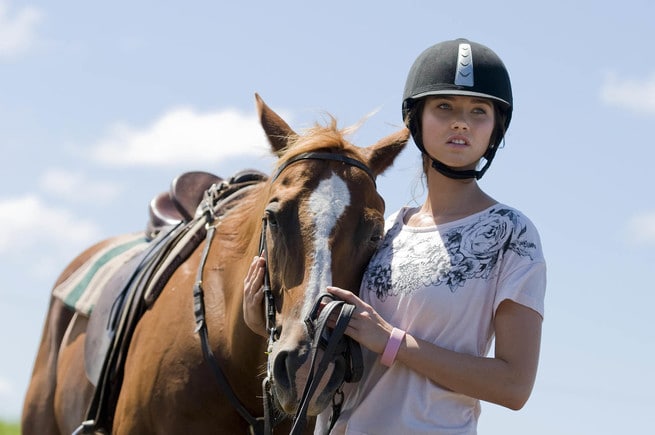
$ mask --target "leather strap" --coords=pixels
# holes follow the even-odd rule
[[[193,290],[194,304],[194,310],[196,322],[196,331],[200,337],[201,345],[204,358],[210,367],[219,386],[237,412],[249,423],[251,429],[251,433],[258,434],[263,433],[263,427],[264,423],[263,419],[252,416],[239,400],[230,385],[223,371],[220,367],[212,351],[209,343],[207,327],[205,319],[204,300],[204,292],[202,286],[202,278],[204,269],[215,231],[215,226],[209,226],[207,232],[206,243],[201,258],[201,262],[197,272],[196,283]]]
[[[313,328],[312,353],[312,359],[308,379],[301,397],[300,405],[296,414],[290,435],[300,434],[306,424],[307,409],[317,387],[321,380],[322,375],[326,372],[328,364],[333,361],[334,357],[339,351],[345,340],[351,342],[353,341],[343,335],[356,307],[341,300],[332,300],[322,308]],[[362,360],[360,348],[358,344],[350,349],[346,354],[356,354],[352,357],[356,362],[350,370],[356,372],[348,374],[349,382],[357,382],[361,377]],[[328,319],[336,309],[340,310],[335,326],[330,335],[326,337]],[[340,403],[333,406],[333,414],[330,421],[329,433],[337,419],[341,408]],[[327,297],[334,298],[330,293],[324,293],[319,296],[315,308],[320,306],[322,299]],[[319,347],[324,347],[323,354],[317,368],[316,366]],[[307,318],[306,323],[311,320]]]
[[[283,170],[288,166],[296,162],[309,159],[338,161],[362,169],[371,179],[375,186],[376,180],[375,176],[370,168],[360,161],[344,155],[326,152],[306,152],[308,153],[303,153],[290,159],[280,166],[271,178],[271,182],[275,181]]]

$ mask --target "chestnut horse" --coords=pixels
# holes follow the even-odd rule
[[[209,351],[242,408],[255,417],[263,415],[262,383],[268,368],[273,400],[280,415],[293,415],[298,409],[302,393],[308,383],[312,338],[305,320],[328,284],[358,290],[363,271],[383,233],[384,201],[376,190],[375,177],[387,169],[407,143],[409,135],[405,128],[366,148],[355,147],[344,138],[349,129],[339,130],[334,119],[326,126],[316,125],[300,136],[256,95],[259,118],[277,159],[274,175],[255,184],[211,226],[215,229],[174,272],[153,304],[143,313],[135,327],[125,359],[122,382],[108,430],[115,434],[246,433],[253,429],[217,384],[212,365],[205,359],[194,315],[193,291],[199,269],[204,295],[205,320]],[[95,390],[85,374],[84,350],[88,318],[66,307],[60,299],[52,297],[23,410],[22,434],[72,434],[85,419]],[[243,319],[243,281],[253,257],[259,254],[264,239],[274,322],[269,341],[249,330]],[[312,417],[326,408],[346,376],[344,365],[332,361],[306,411]],[[90,247],[69,264],[58,279],[59,284],[111,240]],[[289,434],[292,422],[285,418],[275,430]],[[309,423],[304,433],[312,431]]]

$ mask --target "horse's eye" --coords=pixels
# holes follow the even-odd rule
[[[384,238],[384,226],[383,222],[379,222],[374,224],[372,230],[370,240],[371,244],[376,248],[379,246]]]
[[[375,226],[370,238],[371,243],[376,246],[380,244],[384,237],[384,233],[383,226],[381,225],[379,226]]]
[[[278,226],[278,221],[276,215],[276,214],[273,210],[267,209],[266,212],[266,218],[269,226],[274,227]]]

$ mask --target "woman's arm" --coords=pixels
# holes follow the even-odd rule
[[[526,307],[506,299],[501,303],[496,312],[494,323],[496,335],[495,340],[495,356],[491,358],[474,356],[448,350],[406,334],[396,357],[395,362],[403,364],[441,386],[458,393],[504,406],[518,411],[524,405],[530,396],[536,375],[540,348],[542,318],[538,313]],[[369,305],[364,302],[351,292],[330,286],[329,291],[357,307],[345,333],[372,351],[382,355],[393,326],[387,322]]]

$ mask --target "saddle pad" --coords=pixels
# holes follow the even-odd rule
[[[53,295],[62,301],[70,308],[84,315],[89,316],[93,309],[103,288],[114,272],[136,255],[145,250],[149,243],[143,232],[121,235],[113,239],[104,247],[95,254],[65,280],[53,289]]]

